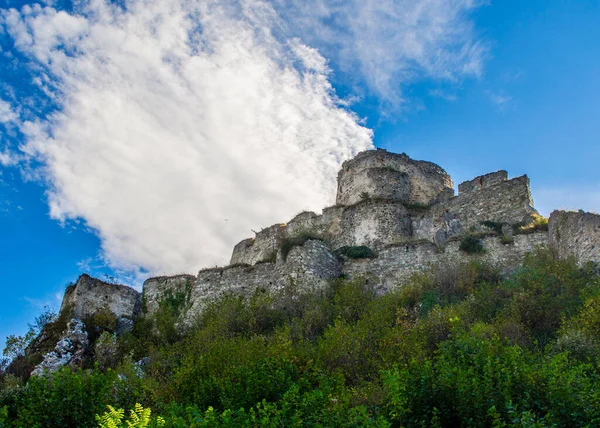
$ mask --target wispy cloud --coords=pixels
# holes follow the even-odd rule
[[[451,93],[449,93],[440,89],[433,89],[435,90],[431,90],[427,93],[432,97],[441,98],[447,101],[451,101],[452,102],[457,100],[458,99],[456,95]]]
[[[495,91],[487,90],[485,93],[491,102],[498,107],[501,108],[507,107],[505,106],[512,101],[512,97],[503,91]]]
[[[424,2],[420,0],[311,0],[295,2],[293,8],[285,0],[278,0],[280,12],[287,18],[286,23],[306,40],[317,47],[351,78],[366,83],[371,93],[395,107],[405,101],[402,90],[404,86],[416,80],[430,78],[454,81],[467,76],[477,76],[481,74],[487,51],[485,44],[475,34],[469,13],[485,2],[470,0],[432,0]]]

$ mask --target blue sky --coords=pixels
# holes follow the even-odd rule
[[[0,14],[0,272],[2,297],[0,304],[0,341],[8,334],[21,334],[46,304],[57,309],[65,285],[84,271],[102,278],[115,277],[137,286],[148,274],[192,272],[206,266],[226,264],[233,244],[261,227],[286,220],[302,209],[318,210],[332,201],[338,165],[357,151],[374,146],[436,162],[451,174],[456,184],[480,174],[506,168],[511,176],[530,175],[535,205],[545,216],[555,207],[600,212],[600,178],[597,167],[600,146],[600,3],[593,1],[431,1],[424,5],[414,1],[308,1],[292,10],[286,2],[171,0],[77,3],[76,9],[68,2],[46,1],[38,4],[25,1],[2,3]]]

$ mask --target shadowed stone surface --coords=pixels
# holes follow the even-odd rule
[[[555,211],[551,213],[548,224],[550,237],[550,244],[557,250],[559,257],[563,258],[570,257],[575,257],[582,264],[586,262],[592,262],[600,265],[600,215],[581,211],[577,212]]]

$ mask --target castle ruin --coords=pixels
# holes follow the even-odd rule
[[[552,246],[560,257],[574,257],[581,263],[600,263],[600,216],[591,213],[554,211],[547,226],[539,222],[540,217],[534,208],[527,175],[510,179],[506,171],[493,172],[460,184],[456,195],[451,177],[440,167],[432,163],[414,160],[404,154],[396,154],[378,149],[363,152],[343,164],[338,176],[336,205],[324,208],[321,213],[302,212],[285,224],[275,224],[238,243],[233,250],[229,266],[201,270],[198,274],[151,278],[145,281],[142,295],[132,299],[132,289],[122,286],[119,290],[95,282],[96,292],[89,292],[90,278],[82,276],[73,289],[67,291],[64,301],[77,308],[96,307],[101,302],[119,317],[136,317],[138,312],[136,300],[142,301],[148,314],[154,313],[165,294],[184,293],[188,302],[185,316],[188,320],[201,311],[206,302],[226,293],[249,296],[258,291],[277,291],[290,284],[307,291],[324,287],[330,280],[340,277],[368,276],[381,292],[400,286],[413,274],[432,264],[476,258],[494,263],[507,273],[519,266],[525,254],[538,246]],[[461,245],[467,236],[477,241],[481,251],[469,254]],[[348,257],[344,251],[357,248],[367,251],[368,256],[361,258]]]

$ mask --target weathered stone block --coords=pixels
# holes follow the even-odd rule
[[[143,299],[145,306],[146,313],[150,315],[155,313],[158,310],[160,301],[169,294],[174,296],[179,293],[189,294],[190,291],[196,279],[196,277],[192,275],[177,275],[175,276],[165,276],[149,278],[143,283]]]
[[[335,249],[344,246],[358,246],[363,245],[373,249],[377,249],[390,243],[405,240],[412,236],[412,225],[409,211],[402,203],[393,201],[367,200],[346,208],[343,213],[341,223],[341,233],[332,238],[332,248]]]
[[[117,319],[124,318],[133,319],[138,315],[141,309],[141,294],[132,288],[124,285],[110,284],[84,274],[80,276],[75,285],[68,287],[64,295],[60,311],[71,310],[71,316],[75,318],[83,319],[96,313],[101,310],[109,309],[115,315]]]
[[[277,250],[285,236],[285,224],[276,224],[257,232],[255,238],[246,239],[242,241],[235,246],[231,257],[230,264],[253,264],[270,259],[273,252]]]
[[[406,155],[390,153],[384,150],[379,149],[360,153],[354,158],[344,163],[338,175],[338,189],[336,203],[343,205],[351,205],[360,202],[367,194],[371,197],[388,197],[411,204],[429,205],[435,201],[441,193],[453,189],[453,184],[449,175],[439,166],[429,162],[413,160]]]
[[[557,250],[559,257],[563,258],[574,257],[582,264],[588,262],[600,264],[600,215],[581,211],[577,212],[559,211],[555,211],[551,213],[548,224],[550,240],[550,245]]]
[[[459,195],[463,193],[467,193],[479,190],[485,187],[489,187],[494,186],[500,184],[508,179],[508,173],[504,169],[499,171],[490,173],[480,176],[474,178],[474,179],[460,183],[458,187]]]

